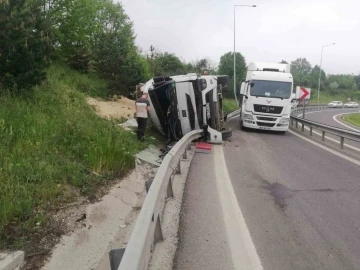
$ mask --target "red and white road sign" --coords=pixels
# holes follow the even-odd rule
[[[297,86],[296,89],[296,99],[302,100],[303,99],[310,99],[311,89],[309,88],[301,87]]]
[[[302,96],[301,94],[300,99],[304,99],[309,95],[309,91],[305,88],[303,88],[303,87],[299,89],[302,91]]]

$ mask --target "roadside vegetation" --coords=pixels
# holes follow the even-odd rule
[[[348,114],[341,117],[342,119],[343,120],[355,126],[360,127],[360,113],[356,113],[352,114]]]
[[[99,186],[118,176],[125,175],[134,165],[134,154],[147,146],[148,142],[140,143],[135,140],[135,135],[118,127],[119,120],[105,120],[96,115],[95,110],[86,103],[86,96],[106,98],[113,95],[122,95],[134,98],[135,86],[140,82],[145,82],[153,76],[193,73],[223,74],[229,76],[229,90],[224,101],[224,111],[228,113],[237,109],[233,94],[233,52],[224,53],[216,64],[206,57],[193,61],[184,61],[174,54],[152,46],[145,52],[136,46],[133,24],[120,2],[111,0],[30,0],[26,1],[6,0],[0,6],[0,177],[0,248],[31,247],[27,239],[39,224],[45,224],[48,218],[47,213],[59,205],[74,200],[76,192],[92,198]],[[360,75],[328,75],[323,73],[321,102],[328,102],[334,99],[345,101],[345,96],[360,101]],[[315,88],[316,79],[320,71],[317,66],[313,67],[303,57],[291,62],[295,85]],[[245,57],[239,51],[236,55],[236,69],[238,73],[236,84],[238,90],[246,71]],[[37,228],[37,233],[41,233],[41,229]]]
[[[231,113],[232,112],[240,108],[238,107],[234,98],[224,98],[223,101],[223,110],[225,114]]]
[[[326,74],[322,68],[321,73],[320,103],[328,103],[335,100],[341,101],[345,103],[349,97],[353,101],[360,101],[360,75],[348,74]],[[312,66],[310,62],[308,62],[306,58],[298,58],[291,62],[291,72],[294,78],[294,86],[309,87],[312,89],[311,103],[317,103],[317,93],[320,68],[318,65]],[[284,59],[282,63],[288,63]]]
[[[357,98],[357,94],[358,95],[356,91],[352,92],[348,92],[340,93],[342,92],[332,94],[326,91],[322,91],[321,93],[320,91],[320,104],[327,104],[333,101],[341,101],[346,104],[348,96],[349,97],[354,97],[350,99],[353,101],[360,102],[360,98]],[[312,96],[310,102],[312,104],[317,104],[318,101],[317,96],[317,91],[316,89],[312,89]]]
[[[53,65],[47,71],[47,78],[41,85],[34,88],[32,96],[19,98],[3,92],[0,97],[1,104],[0,109],[0,165],[0,242],[2,248],[11,246],[20,247],[26,242],[26,237],[35,229],[38,222],[44,223],[46,219],[46,210],[53,209],[64,203],[72,202],[75,198],[75,193],[69,191],[74,187],[83,195],[91,199],[100,185],[104,184],[118,176],[122,176],[134,167],[134,154],[145,148],[147,143],[138,143],[135,135],[118,127],[116,121],[105,120],[96,115],[95,109],[86,103],[85,94],[100,94],[107,86],[104,81],[94,76],[90,77],[75,71],[63,65]],[[15,227],[18,235],[11,234]]]

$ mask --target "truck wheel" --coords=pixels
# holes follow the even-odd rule
[[[222,140],[225,140],[231,137],[232,135],[232,129],[230,128],[225,128],[227,129],[223,129],[221,132],[222,136]]]

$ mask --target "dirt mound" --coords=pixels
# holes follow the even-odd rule
[[[97,114],[103,117],[108,119],[113,118],[127,118],[125,119],[133,118],[136,111],[135,105],[135,101],[127,98],[125,97],[113,97],[111,101],[106,101],[89,97],[88,96],[87,101],[90,105],[93,105],[96,109]]]

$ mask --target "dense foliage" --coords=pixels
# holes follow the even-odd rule
[[[316,65],[313,68],[309,61],[305,58],[297,58],[296,60],[291,62],[291,72],[294,77],[294,81],[295,85],[317,88],[318,87],[320,66]],[[326,75],[325,70],[321,70],[321,88],[330,90],[334,92],[344,90],[360,90],[360,75],[346,74]]]
[[[28,90],[34,85],[39,84],[44,78],[44,71],[48,63],[53,59],[67,63],[73,68],[82,72],[95,72],[108,82],[111,90],[116,93],[127,94],[134,90],[135,86],[138,82],[147,80],[152,76],[146,57],[141,54],[135,43],[135,36],[132,23],[120,3],[116,3],[111,0],[28,0],[9,0],[1,3],[0,10],[0,87],[12,91],[26,88]]]
[[[234,56],[233,52],[229,52],[221,56],[219,66],[219,74],[226,75],[228,75],[229,79],[229,88],[230,90],[228,94],[229,95],[233,96],[234,74]],[[243,57],[241,53],[237,52],[235,57],[236,59],[236,89],[240,89],[240,85],[242,80],[245,78],[246,72],[246,64],[244,56]]]
[[[24,90],[27,86],[37,84],[44,79],[44,71],[50,59],[49,57],[52,49],[51,36],[50,28],[47,19],[43,10],[43,5],[42,1],[34,0],[9,0],[0,2],[0,91],[6,87],[14,91]]]

